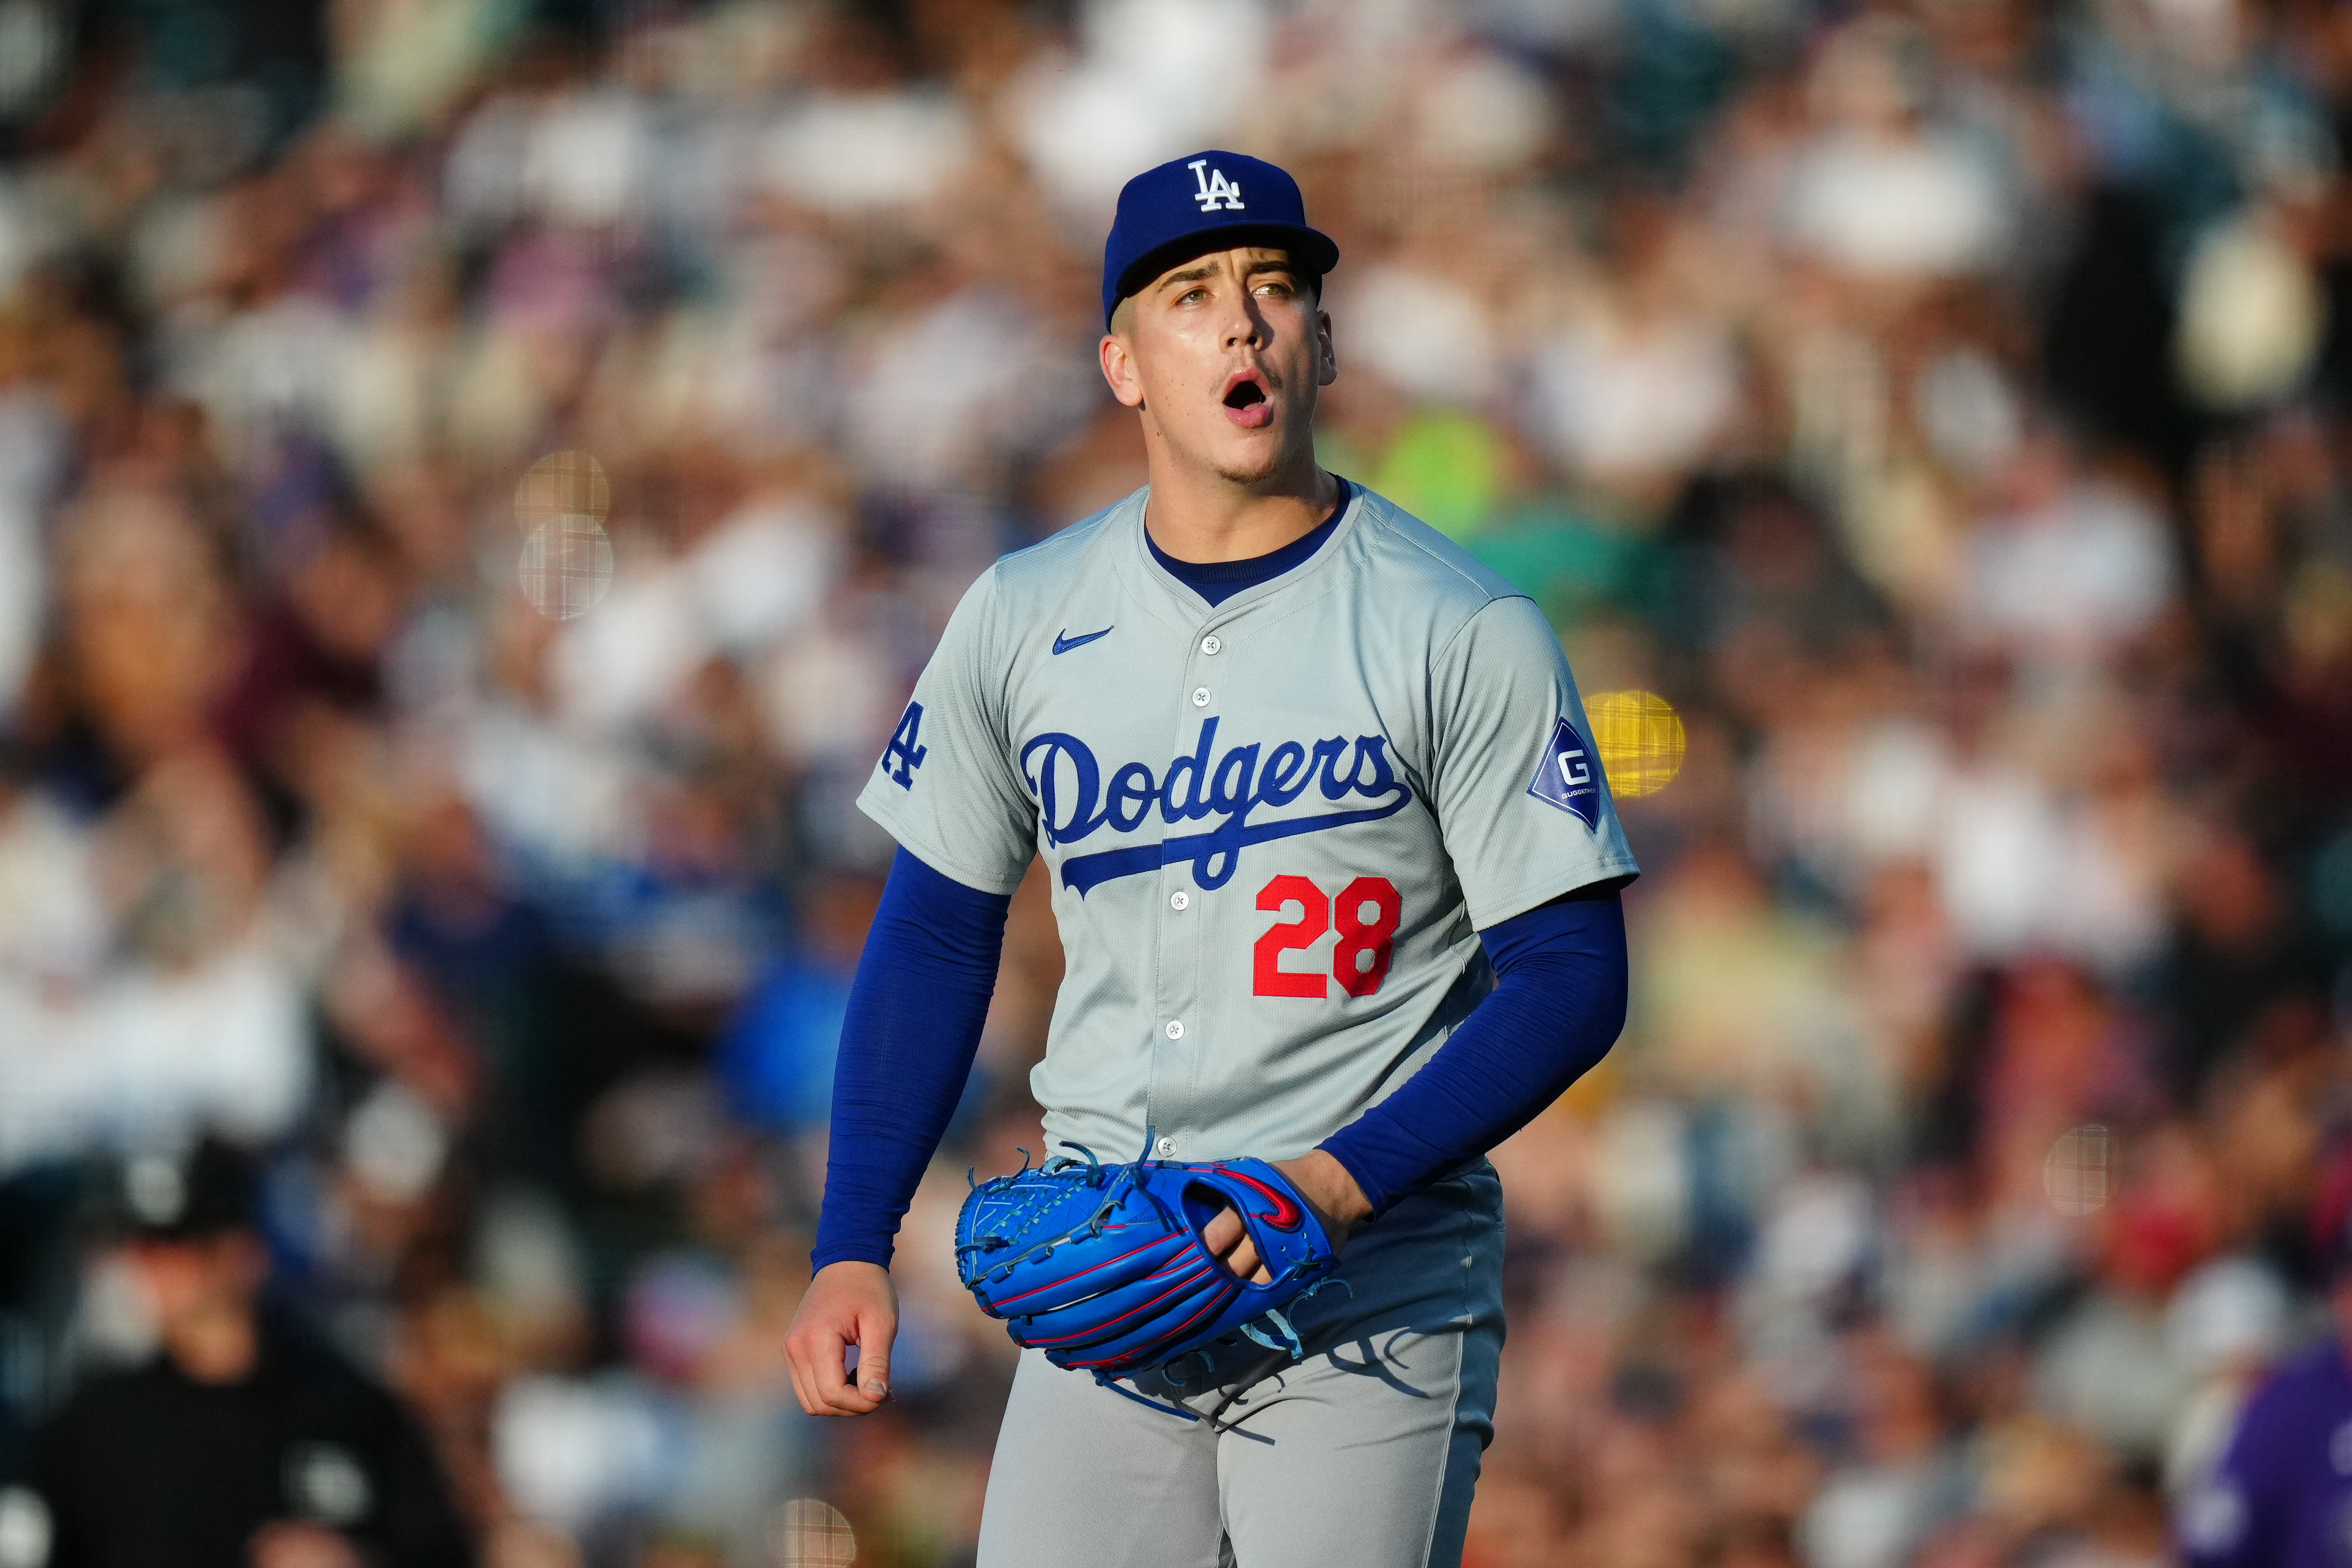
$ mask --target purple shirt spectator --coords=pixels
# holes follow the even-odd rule
[[[2193,1568],[2341,1568],[2352,1560],[2352,1367],[2343,1340],[2331,1335],[2324,1343],[2289,1362],[2272,1375],[2247,1404],[2224,1458],[2209,1477],[2189,1491],[2176,1512],[2175,1528],[2183,1558]]]

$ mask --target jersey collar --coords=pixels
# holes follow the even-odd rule
[[[1153,556],[1144,527],[1150,490],[1148,484],[1122,503],[1129,512],[1118,524],[1121,539],[1119,563],[1130,586],[1155,613],[1187,630],[1205,630],[1227,621],[1264,601],[1300,589],[1320,579],[1354,532],[1364,508],[1365,489],[1360,483],[1349,481],[1349,498],[1337,524],[1315,553],[1278,575],[1234,594],[1214,606],[1207,605],[1192,588],[1166,570]]]

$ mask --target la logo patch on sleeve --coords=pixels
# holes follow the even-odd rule
[[[1597,760],[1577,730],[1564,717],[1558,720],[1528,793],[1580,819],[1589,828],[1597,829],[1601,795],[1597,776]]]

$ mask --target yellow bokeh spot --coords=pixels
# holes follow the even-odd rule
[[[1621,798],[1633,798],[1654,794],[1675,779],[1682,765],[1686,743],[1684,725],[1671,704],[1655,693],[1636,689],[1600,693],[1588,702],[1587,713],[1612,795]]]
[[[568,449],[548,453],[535,461],[519,484],[514,500],[518,524],[527,534],[558,516],[585,517],[601,525],[609,512],[610,483],[602,464],[590,453]]]

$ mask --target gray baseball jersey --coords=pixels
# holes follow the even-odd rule
[[[1142,529],[1149,488],[992,567],[960,603],[859,805],[907,849],[939,871],[977,889],[1008,894],[1042,854],[1067,962],[1042,1062],[1031,1077],[1049,1139],[1084,1143],[1108,1160],[1153,1154],[1180,1159],[1298,1156],[1378,1101],[1424,1062],[1493,984],[1475,932],[1579,887],[1635,873],[1561,646],[1532,602],[1431,528],[1360,487],[1327,542],[1303,564],[1211,607],[1152,558]]]

